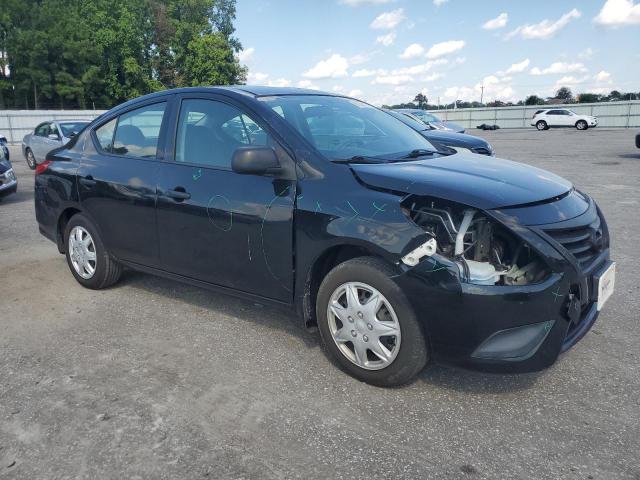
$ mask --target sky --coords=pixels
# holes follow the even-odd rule
[[[239,60],[249,68],[247,84],[293,86],[337,92],[363,99],[375,105],[409,102],[421,91],[432,104],[462,101],[517,101],[529,95],[552,96],[560,86],[568,86],[574,92],[607,93],[612,90],[640,92],[640,0],[541,0],[533,1],[481,0],[237,0],[236,32],[244,48]]]

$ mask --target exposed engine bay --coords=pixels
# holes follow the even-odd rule
[[[530,246],[510,233],[503,227],[476,209],[468,208],[443,200],[411,196],[403,202],[403,209],[408,216],[431,236],[429,240],[405,257],[403,261],[409,265],[417,263],[417,259],[437,253],[455,261],[460,268],[462,280],[469,283],[485,285],[525,285],[542,281],[548,276],[549,270]]]

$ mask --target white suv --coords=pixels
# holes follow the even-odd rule
[[[531,125],[536,127],[539,130],[545,130],[551,127],[574,127],[579,130],[585,130],[590,127],[596,127],[598,122],[596,117],[588,115],[580,115],[566,109],[546,109],[537,111],[532,118]]]

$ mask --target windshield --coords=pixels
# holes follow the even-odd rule
[[[401,121],[415,130],[419,131],[423,131],[428,130],[428,127],[423,123],[419,121],[411,114],[401,113],[391,110],[384,110],[388,113]]]
[[[72,123],[60,123],[59,126],[61,131],[64,137],[69,138],[74,134],[78,133],[90,122],[74,122]]]
[[[365,157],[386,160],[397,160],[416,150],[434,151],[434,147],[420,134],[397,119],[383,111],[357,100],[339,97],[317,95],[281,96],[262,97],[259,100],[267,104],[319,150],[326,157],[333,160],[342,160],[357,157]]]
[[[411,113],[415,116],[417,117],[424,122],[442,122],[439,118],[432,114],[422,111],[412,111]]]

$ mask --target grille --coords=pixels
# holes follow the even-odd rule
[[[546,233],[571,253],[576,259],[583,270],[588,269],[598,255],[606,245],[606,238],[604,238],[604,232],[600,218],[596,216],[595,220],[589,224],[572,228],[562,229],[544,229]]]

